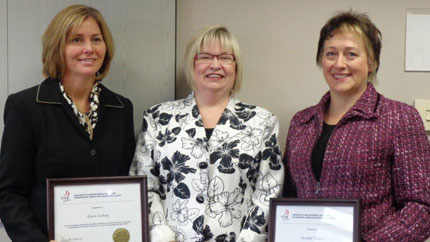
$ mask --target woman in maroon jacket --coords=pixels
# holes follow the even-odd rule
[[[349,11],[341,13],[331,18],[321,29],[317,55],[317,64],[321,67],[329,89],[318,104],[301,111],[293,117],[289,130],[284,161],[287,171],[284,196],[304,198],[360,198],[362,203],[361,220],[362,238],[366,241],[423,241],[430,236],[430,147],[419,115],[413,107],[387,98],[377,92],[371,82],[375,79],[379,64],[381,45],[381,33],[366,15]]]

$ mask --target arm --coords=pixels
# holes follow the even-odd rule
[[[296,198],[297,194],[296,187],[291,174],[288,162],[289,154],[288,148],[290,142],[290,138],[293,133],[294,129],[292,127],[294,126],[292,121],[291,122],[287,137],[286,146],[284,153],[283,162],[285,170],[285,180],[284,184],[282,197],[287,197]]]
[[[423,124],[416,110],[408,106],[404,106],[400,111],[403,116],[399,115],[399,124],[395,132],[395,141],[392,168],[392,179],[394,196],[396,205],[399,209],[393,216],[388,216],[381,222],[382,223],[363,237],[367,241],[423,241],[430,235],[430,147],[424,129]]]
[[[148,180],[148,191],[149,215],[148,217],[150,229],[150,238],[151,242],[158,242],[175,241],[175,232],[166,224],[164,209],[162,202],[166,197],[163,185],[163,180],[159,178],[160,170],[160,162],[153,159],[156,151],[155,148],[157,142],[156,138],[156,123],[153,122],[151,115],[145,112],[143,122],[142,131],[139,135],[133,161],[131,166],[130,175],[146,175]]]
[[[259,170],[256,185],[255,183],[256,188],[252,196],[252,206],[245,218],[243,223],[243,227],[238,238],[237,242],[262,242],[266,241],[267,234],[265,233],[268,221],[269,203],[270,198],[274,198],[279,196],[282,190],[282,186],[284,179],[284,169],[281,160],[281,154],[277,139],[279,131],[279,123],[274,115],[270,117],[271,129],[263,141],[261,148],[262,159]]]
[[[120,174],[121,175],[127,175],[129,172],[134,153],[136,146],[134,129],[133,112],[133,106],[131,102],[127,99],[126,102],[126,117],[125,140],[124,157],[122,163]]]
[[[36,221],[35,216],[27,198],[31,192],[31,186],[33,178],[33,172],[34,160],[36,153],[33,134],[32,124],[30,121],[30,115],[24,103],[18,99],[16,95],[11,95],[7,100],[5,107],[4,120],[5,124],[3,134],[1,147],[0,162],[0,217],[10,238],[14,241],[40,241],[47,242],[48,238],[42,233],[41,229]]]

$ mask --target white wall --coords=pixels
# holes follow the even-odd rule
[[[277,115],[280,120],[281,127],[279,139],[283,150],[290,121],[294,113],[304,108],[317,103],[321,97],[328,89],[321,71],[315,64],[315,57],[320,29],[328,19],[337,11],[351,9],[366,12],[381,31],[383,36],[383,44],[380,69],[378,74],[380,81],[376,89],[388,97],[412,104],[414,99],[430,99],[430,73],[404,72],[405,34],[405,17],[407,8],[430,8],[430,0],[317,0],[271,0],[267,1],[255,0],[220,0],[214,1],[206,0],[177,1],[177,98],[183,98],[189,91],[182,73],[182,62],[186,44],[193,33],[201,27],[212,24],[225,24],[238,39],[243,53],[244,65],[243,87],[238,96],[242,101],[266,107]]]
[[[41,37],[48,23],[59,10],[71,4],[82,3],[97,8],[103,15],[110,28],[114,38],[116,50],[109,76],[102,82],[112,90],[130,98],[134,105],[134,119],[136,133],[140,130],[143,111],[150,106],[160,102],[174,99],[175,77],[175,21],[176,1],[170,0],[123,0],[119,1],[103,0],[88,0],[84,1],[68,0],[0,0],[0,137],[3,132],[3,119],[4,105],[7,95],[40,83],[43,79],[41,72]],[[0,223],[0,241],[5,242],[9,241],[2,225]]]

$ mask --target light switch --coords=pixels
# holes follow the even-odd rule
[[[414,100],[414,106],[418,111],[424,123],[425,128],[426,132],[430,130],[430,100]]]

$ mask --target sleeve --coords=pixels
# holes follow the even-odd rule
[[[364,236],[365,241],[425,241],[430,235],[430,145],[425,133],[422,121],[417,111],[413,107],[406,106],[400,112],[403,116],[399,115],[397,122],[400,122],[395,131],[395,140],[392,167],[392,175],[393,191],[396,205],[399,209],[394,215],[385,217],[381,224]]]
[[[33,170],[35,153],[36,153],[32,126],[27,109],[22,101],[20,101],[16,95],[10,95],[6,102],[4,116],[4,128],[1,146],[0,163],[0,217],[10,238],[14,241],[43,242],[49,241],[43,233],[37,222],[35,216],[27,198],[31,192],[31,186],[33,178]]]
[[[158,242],[175,241],[175,232],[166,224],[164,208],[162,200],[165,200],[166,196],[163,184],[163,180],[159,178],[160,172],[160,162],[154,159],[156,155],[155,147],[157,142],[156,137],[156,124],[153,120],[148,112],[145,112],[143,120],[142,130],[138,137],[136,148],[130,171],[130,176],[139,175],[146,175],[148,180],[148,193],[149,213],[148,217],[150,229],[150,242]]]
[[[297,196],[296,186],[293,179],[289,166],[289,150],[290,138],[293,134],[294,130],[294,125],[293,120],[290,125],[286,142],[285,152],[284,150],[283,164],[285,169],[285,180],[283,188],[283,192],[282,197],[285,197],[296,198]]]
[[[127,99],[126,118],[126,130],[125,139],[126,139],[124,143],[125,146],[124,151],[124,156],[121,168],[121,174],[119,175],[127,175],[129,172],[134,153],[136,146],[134,129],[133,112],[133,106],[130,100]]]
[[[243,226],[238,238],[237,242],[265,242],[267,237],[266,228],[268,223],[269,207],[270,198],[280,197],[279,196],[282,190],[282,186],[284,179],[284,170],[282,162],[280,148],[278,143],[279,123],[276,116],[272,115],[270,118],[270,131],[264,137],[261,149],[261,160],[254,192],[252,196],[252,205],[249,212],[244,219]]]

